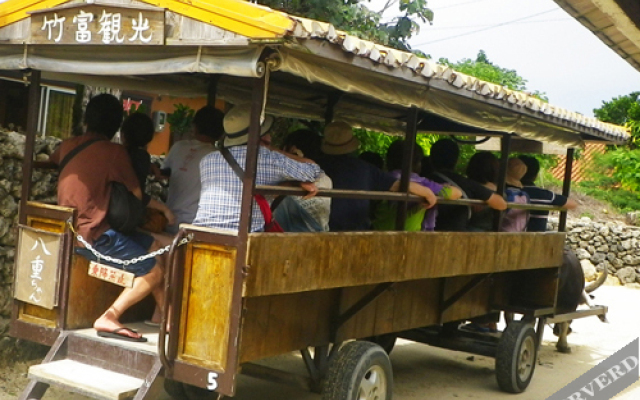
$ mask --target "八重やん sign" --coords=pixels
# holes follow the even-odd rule
[[[108,6],[96,4],[83,4],[35,12],[31,15],[31,44],[98,45],[164,45],[164,10],[158,9],[119,7]]]
[[[18,300],[52,310],[58,303],[59,268],[63,235],[21,226],[20,227],[14,289],[14,297]]]

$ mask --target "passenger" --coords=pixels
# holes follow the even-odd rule
[[[421,171],[421,166],[424,155],[422,148],[417,144],[414,146],[413,157],[414,162],[410,176],[410,181],[421,185],[428,188],[440,197],[447,199],[457,199],[461,197],[461,192],[458,188],[447,184],[443,185],[419,176],[417,172]],[[426,210],[422,207],[410,203],[406,217],[404,231],[434,231],[438,206]],[[392,202],[384,201],[377,206],[375,212],[375,218],[373,224],[374,228],[378,230],[395,230],[397,202]],[[393,142],[389,148],[386,157],[386,162],[391,175],[400,180],[402,167],[405,141],[401,139]]]
[[[167,226],[166,231],[174,236],[177,232],[181,223],[192,223],[196,215],[201,189],[200,169],[199,168],[200,162],[204,156],[216,150],[215,143],[224,133],[223,123],[224,113],[212,106],[205,106],[197,111],[193,120],[194,138],[182,140],[174,143],[163,163],[161,172],[164,176],[169,178],[167,205],[176,216],[175,223]]]
[[[567,197],[536,186],[535,181],[539,173],[540,165],[536,158],[529,156],[520,156],[519,158],[527,165],[527,171],[521,179],[522,190],[529,195],[531,204],[535,204],[555,206],[559,206],[566,210],[571,210],[577,207],[577,202]],[[542,232],[546,231],[549,212],[538,210],[530,210],[530,218],[527,227],[527,232]]]
[[[377,153],[370,151],[365,151],[367,152],[363,152],[357,157],[360,159],[373,165],[379,169],[384,169],[384,161],[381,155]]]
[[[170,221],[174,221],[175,217],[169,208],[163,203],[154,199],[145,192],[147,176],[151,173],[151,159],[146,147],[153,138],[155,131],[153,122],[150,117],[145,114],[139,113],[134,113],[125,119],[122,125],[121,132],[123,143],[129,155],[135,173],[141,189],[143,193],[142,201],[144,205],[148,207],[143,224],[142,229],[157,233],[162,232],[166,224]]]
[[[325,154],[318,162],[332,180],[334,189],[343,189],[367,191],[398,191],[400,186],[398,180],[393,176],[385,173],[378,168],[354,156],[360,143],[354,136],[351,127],[343,122],[334,122],[326,126],[321,150]],[[331,205],[331,212],[329,224],[331,231],[361,231],[371,229],[370,208],[370,201],[365,199],[333,198]],[[426,207],[431,208],[436,204],[437,198],[431,190],[414,182],[410,182],[409,192],[425,198],[427,202]]]
[[[421,168],[418,174],[422,177],[429,178],[427,177],[433,176],[432,175],[434,171],[431,161],[430,156],[426,155],[422,158],[421,164]]]
[[[521,178],[526,174],[527,170],[527,166],[521,159],[513,157],[508,160],[506,178],[506,185],[507,189],[521,189],[523,186],[521,182]]]
[[[314,196],[308,199],[298,196],[286,196],[274,211],[274,218],[286,232],[317,232],[329,230],[329,222],[331,198]],[[282,149],[287,153],[295,156],[313,160],[317,160],[321,154],[320,149],[322,138],[314,131],[302,129],[291,133],[286,138]],[[315,183],[319,189],[332,189],[332,180],[323,172]]]
[[[221,152],[211,152],[200,161],[201,193],[196,216],[192,224],[213,228],[238,231],[240,218],[243,183],[226,160]],[[279,152],[271,150],[264,146],[260,146],[259,150],[256,180],[256,185],[276,185],[284,181],[295,181],[312,196],[318,191],[314,183],[318,180],[323,172],[317,164],[310,162],[299,162]],[[225,115],[223,123],[226,134],[224,145],[243,170],[246,162],[248,134],[250,119],[250,105],[237,105]],[[265,220],[257,204],[253,203],[250,231],[263,231],[265,224]],[[261,125],[261,135],[267,134],[273,122],[273,118],[267,115]]]
[[[522,184],[520,180],[526,172],[527,168],[523,161],[517,158],[509,158],[507,166],[505,195],[509,203],[529,204],[529,197],[527,193],[522,190]],[[529,219],[529,210],[510,207],[503,216],[500,229],[501,231],[512,232],[525,232]]]
[[[459,147],[454,141],[447,139],[441,139],[432,146],[430,155],[432,165],[435,171],[432,177],[436,182],[449,183],[460,188],[463,194],[463,198],[475,199],[485,201],[489,207],[499,210],[505,210],[507,205],[504,199],[500,195],[478,183],[462,176],[454,171],[459,155]],[[439,209],[436,225],[436,231],[465,231],[469,230],[470,209],[466,206],[442,205]]]
[[[98,140],[84,149],[71,159],[60,174],[57,191],[58,203],[63,206],[76,208],[78,217],[77,229],[79,234],[101,254],[124,260],[129,260],[159,249],[160,245],[149,234],[137,233],[129,236],[111,229],[106,218],[112,181],[121,182],[138,198],[142,199],[142,192],[126,150],[123,146],[110,142],[122,123],[123,115],[122,103],[112,95],[102,94],[91,99],[87,106],[85,116],[86,134],[65,140],[51,156],[50,161],[59,165],[66,155],[79,145],[90,140]],[[161,284],[163,274],[161,257],[157,256],[125,267],[115,264],[114,266],[135,274],[133,287],[124,289],[118,298],[94,323],[94,328],[98,331],[98,335],[134,341],[147,341],[140,334],[122,325],[118,320],[125,311],[151,293],[160,307],[163,305],[164,295]]]
[[[494,192],[497,191],[497,181],[499,166],[499,161],[496,156],[488,152],[478,152],[471,157],[467,166],[466,173],[467,177],[472,180],[479,183]],[[474,231],[492,231],[494,215],[493,209],[487,206],[471,206],[472,214],[469,223],[469,230]]]

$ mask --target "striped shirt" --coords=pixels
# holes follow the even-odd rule
[[[521,189],[528,194],[530,198],[530,203],[533,204],[555,206],[563,206],[567,203],[568,199],[566,196],[560,195],[546,189],[535,186],[525,186]],[[530,218],[527,227],[527,232],[544,232],[546,229],[549,212],[541,210],[530,210]]]
[[[204,157],[200,163],[201,193],[196,216],[192,224],[205,227],[238,231],[241,210],[242,182],[229,165],[220,152],[213,152]],[[284,155],[261,146],[259,150],[256,185],[276,185],[284,181],[315,182],[323,172],[318,165],[298,162],[291,159]],[[265,221],[255,201],[252,206],[251,232],[263,231]],[[233,146],[227,149],[244,170],[246,162],[247,145]]]

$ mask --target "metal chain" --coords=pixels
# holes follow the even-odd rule
[[[142,256],[136,257],[130,260],[123,260],[119,259],[106,255],[100,253],[91,246],[80,234],[76,232],[72,228],[72,231],[75,235],[78,241],[82,243],[98,260],[104,259],[105,260],[116,264],[120,264],[126,266],[138,263],[150,258],[152,258],[164,254],[170,250],[171,244],[157,250]],[[189,233],[189,235],[181,240],[178,244],[178,247],[188,243],[193,239],[193,235]]]

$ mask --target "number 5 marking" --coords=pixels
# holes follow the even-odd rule
[[[208,384],[207,389],[211,391],[217,390],[218,384],[216,379],[218,378],[218,373],[214,372],[209,372],[208,375]]]

